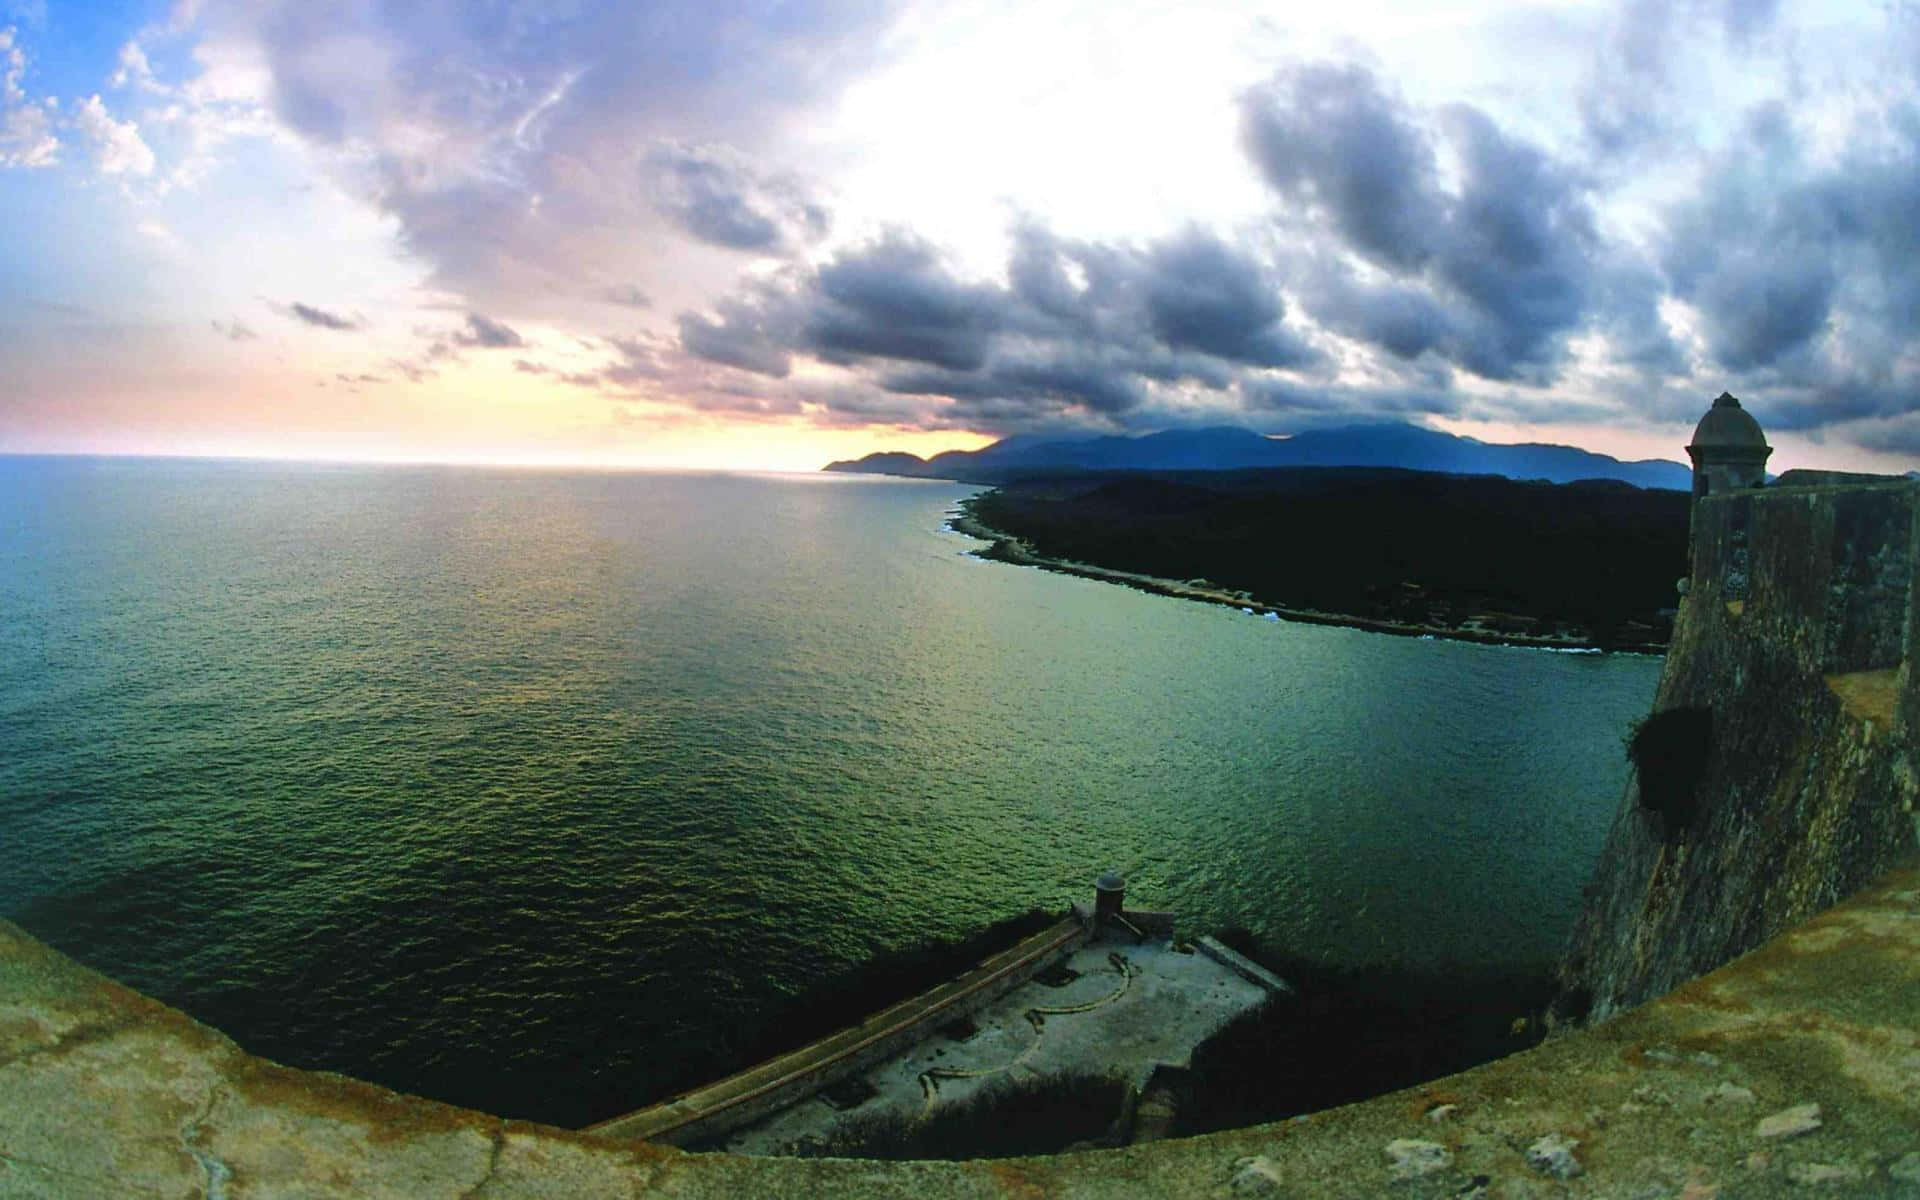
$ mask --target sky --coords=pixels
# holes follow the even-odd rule
[[[0,3],[0,453],[115,453],[794,469],[883,449],[973,448],[1001,436],[1237,425],[1275,435],[1336,424],[1400,420],[1497,441],[1556,440],[1628,458],[1681,458],[1691,426],[1723,389],[1741,397],[1777,447],[1770,465],[1904,471],[1920,465],[1920,6],[1786,0],[1277,4],[958,0],[531,2],[232,0]]]

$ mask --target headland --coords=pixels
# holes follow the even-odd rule
[[[1681,492],[1641,490],[1622,483],[1557,484],[1374,469],[1303,469],[1028,478],[967,498],[950,526],[989,543],[979,557],[1055,571],[1283,620],[1344,626],[1393,635],[1566,650],[1663,653],[1675,610],[1675,581],[1684,573],[1687,499]]]

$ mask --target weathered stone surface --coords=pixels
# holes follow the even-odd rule
[[[1580,1141],[1557,1133],[1544,1136],[1534,1142],[1526,1152],[1527,1163],[1535,1170],[1558,1179],[1571,1179],[1584,1173],[1584,1169],[1573,1153]]]
[[[354,1080],[282,1067],[248,1055],[217,1033],[122,989],[0,923],[0,1195],[85,1200],[105,1196],[508,1198],[562,1196],[729,1198],[761,1196],[1064,1197],[1395,1197],[1754,1197],[1911,1194],[1920,1165],[1920,869],[1913,868],[1662,1000],[1475,1070],[1371,1101],[1258,1128],[1116,1150],[1000,1162],[896,1164],[697,1155],[500,1119],[394,1093]],[[1820,1104],[1821,1127],[1801,1139],[1756,1139],[1755,1119],[1797,1103]],[[1526,1158],[1546,1130],[1575,1143],[1584,1174],[1564,1179],[1539,1173]],[[1699,1099],[1725,1083],[1753,1092],[1760,1106]],[[1430,1145],[1403,1156],[1423,1171],[1392,1179],[1394,1143]],[[1860,1178],[1828,1180],[1821,1167],[1853,1168]],[[1446,1104],[1457,1107],[1437,1126],[1425,1115]],[[1863,1000],[1852,989],[1867,979],[1877,983]]]
[[[1794,1163],[1785,1170],[1788,1179],[1797,1184],[1814,1186],[1853,1183],[1861,1182],[1865,1176],[1862,1170],[1852,1165],[1819,1163]]]
[[[1446,1168],[1452,1161],[1452,1154],[1444,1145],[1419,1139],[1397,1139],[1386,1144],[1385,1151],[1390,1161],[1389,1177],[1399,1180],[1417,1178]]]
[[[1230,1186],[1235,1194],[1260,1196],[1276,1194],[1280,1189],[1284,1176],[1273,1160],[1263,1155],[1237,1159]]]
[[[1920,487],[1893,486],[1752,491],[1702,500],[1694,508],[1694,572],[1680,609],[1653,711],[1711,714],[1705,770],[1689,794],[1692,818],[1673,822],[1643,805],[1643,796],[1664,794],[1635,773],[1605,846],[1561,971],[1564,1014],[1602,1019],[1678,987],[1831,905],[1919,850],[1920,674],[1910,669],[1920,605],[1910,605],[1920,527]],[[1746,601],[1730,606],[1724,585],[1739,547],[1749,565]]]
[[[1920,1185],[1920,1151],[1911,1151],[1897,1159],[1888,1167],[1888,1173],[1891,1179],[1897,1182]]]
[[[1703,1102],[1708,1104],[1729,1105],[1749,1105],[1755,1103],[1756,1097],[1750,1089],[1724,1081],[1703,1095]]]
[[[1817,1130],[1822,1124],[1820,1104],[1815,1103],[1804,1103],[1780,1111],[1762,1119],[1756,1124],[1755,1135],[1761,1139],[1794,1137]]]

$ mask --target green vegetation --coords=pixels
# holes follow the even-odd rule
[[[1627,737],[1627,751],[1639,781],[1639,806],[1658,815],[1664,840],[1675,843],[1694,825],[1697,814],[1697,791],[1711,751],[1713,735],[1713,714],[1709,707],[1678,707],[1657,712],[1634,724]]]
[[[1119,1128],[1128,1092],[1125,1082],[1097,1075],[1067,1075],[1020,1082],[996,1082],[961,1100],[938,1105],[923,1117],[884,1109],[853,1117],[826,1137],[809,1137],[785,1149],[800,1157],[848,1157],[905,1160],[958,1160],[1057,1153],[1079,1144],[1119,1145],[1123,1131]]]
[[[1023,541],[1039,555],[1176,580],[1204,579],[1271,605],[1442,630],[1480,630],[1511,635],[1562,635],[1604,646],[1662,645],[1670,634],[1675,581],[1685,574],[1689,496],[1602,480],[1564,485],[1379,469],[1305,468],[1249,471],[1099,475],[1022,480],[969,499],[966,506],[977,522]]]

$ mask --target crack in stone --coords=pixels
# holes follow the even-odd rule
[[[139,1024],[140,1020],[134,1017],[122,1017],[112,1021],[78,1024],[45,1044],[30,1047],[19,1053],[0,1058],[0,1068],[12,1067],[36,1058],[67,1053],[79,1047],[114,1035]]]
[[[202,1126],[210,1117],[214,1109],[227,1094],[225,1085],[217,1085],[210,1089],[205,1104],[199,1113],[180,1127],[180,1142],[186,1152],[200,1167],[206,1178],[205,1200],[227,1200],[226,1186],[232,1177],[232,1169],[215,1154],[199,1145]]]
[[[503,1118],[495,1125],[491,1137],[491,1149],[486,1169],[481,1179],[461,1194],[460,1200],[475,1200],[495,1175],[506,1144],[507,1133],[506,1122]]]

